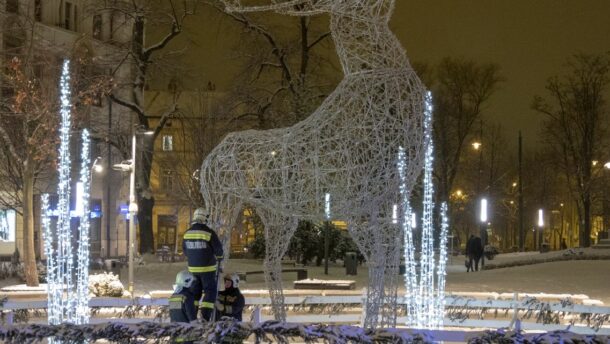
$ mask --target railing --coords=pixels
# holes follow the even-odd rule
[[[477,330],[505,328],[529,331],[545,331],[568,330],[574,333],[586,335],[610,335],[610,326],[604,326],[610,319],[610,307],[593,305],[577,304],[573,302],[582,302],[582,298],[561,299],[562,296],[544,295],[537,297],[525,294],[520,298],[516,292],[511,299],[497,299],[498,295],[488,299],[475,298],[470,295],[452,295],[447,297],[446,306],[445,327],[456,329],[435,331],[435,338],[446,340],[466,339],[473,329]],[[296,323],[361,324],[362,319],[361,310],[364,299],[361,295],[342,295],[328,296],[316,295],[314,296],[286,296],[285,303],[289,308],[287,322]],[[167,297],[137,297],[135,298],[94,298],[90,300],[90,307],[110,308],[145,307],[162,307],[168,305]],[[9,299],[0,304],[0,312],[4,313],[4,322],[9,325],[14,322],[15,311],[31,309],[44,309],[48,306],[46,300],[14,300]],[[253,309],[250,320],[256,324],[273,318],[269,313],[270,297],[252,296],[246,294],[246,305]],[[100,313],[91,318],[91,323],[117,322],[134,323],[151,320],[151,316],[141,317],[138,313],[132,318],[114,318]],[[400,316],[397,323],[406,323],[406,317]],[[404,305],[407,298],[399,298],[398,305]],[[558,301],[541,301],[541,298],[560,300]],[[491,315],[494,319],[484,319]],[[311,308],[315,308],[314,314]]]

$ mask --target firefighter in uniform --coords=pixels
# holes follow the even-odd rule
[[[197,310],[198,302],[194,294],[195,290],[198,289],[196,284],[197,282],[194,276],[186,270],[183,270],[178,273],[176,277],[176,283],[174,287],[174,292],[169,299],[169,313],[171,322],[197,323]],[[174,342],[179,343],[190,344],[194,342],[185,338],[176,338]]]
[[[217,301],[216,302],[216,310],[219,318],[224,317],[229,317],[242,322],[242,313],[245,306],[245,299],[239,289],[239,275],[235,273],[232,274],[225,275],[224,279],[225,285],[225,290],[220,292],[219,292]]]
[[[183,251],[188,261],[188,271],[193,274],[198,283],[199,287],[194,297],[199,301],[203,295],[203,298],[199,304],[203,320],[210,321],[214,310],[214,306],[217,294],[217,271],[219,263],[223,257],[223,250],[222,245],[216,233],[207,226],[209,214],[204,208],[199,208],[194,211],[193,220],[190,228],[184,233],[183,240]]]

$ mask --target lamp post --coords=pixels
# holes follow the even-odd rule
[[[604,174],[604,179],[605,189],[603,193],[604,197],[602,206],[604,218],[604,230],[606,233],[606,239],[610,239],[610,220],[608,212],[609,212],[608,197],[608,184],[610,184],[609,177],[608,179],[608,174],[610,174],[610,160],[604,164],[605,173]]]
[[[482,198],[480,204],[480,233],[481,241],[483,248],[483,254],[481,258],[481,269],[483,269],[485,262],[485,256],[484,252],[486,244],[487,233],[486,230],[488,218],[488,201],[486,198]]]
[[[543,234],[542,236],[544,225],[544,213],[543,209],[539,209],[538,212],[538,219],[537,223],[538,227],[538,250],[541,251],[542,247],[542,240]]]
[[[114,164],[113,169],[125,172],[130,172],[129,204],[129,228],[128,251],[128,290],[133,299],[134,282],[133,279],[133,265],[135,245],[135,218],[138,212],[138,207],[135,194],[135,179],[136,157],[137,134],[151,135],[155,133],[151,131],[141,130],[143,129],[135,125],[132,136],[132,151],[130,163],[123,162],[119,164]]]
[[[325,263],[324,268],[324,275],[328,275],[329,258],[330,234],[330,194],[326,192],[325,197],[325,215],[326,219],[324,229],[325,230],[324,250]]]

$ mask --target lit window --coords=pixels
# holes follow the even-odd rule
[[[167,169],[162,171],[162,179],[161,183],[164,190],[164,191],[169,192],[173,191],[174,187],[174,172],[171,170]]]
[[[4,241],[5,242],[15,242],[15,210],[0,210],[0,242]]]
[[[93,38],[97,39],[101,39],[102,33],[102,16],[98,14],[93,16],[93,25],[92,32]]]
[[[18,13],[19,3],[18,5],[18,0],[6,0],[6,9],[5,7],[6,12],[11,13]]]
[[[39,22],[42,21],[42,8],[41,1],[43,0],[35,0],[34,9],[35,20]]]
[[[163,136],[162,147],[163,151],[173,151],[173,136],[171,135],[165,135]]]
[[[70,30],[72,26],[72,4],[69,2],[65,2],[64,7],[64,28]]]

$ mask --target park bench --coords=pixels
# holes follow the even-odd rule
[[[294,268],[292,269],[284,269],[283,268],[282,273],[292,272],[296,272],[297,274],[297,280],[301,280],[306,279],[308,278],[308,274],[307,269],[303,268]],[[264,274],[264,271],[261,270],[259,271],[237,272],[241,281],[247,281],[247,276],[251,275]]]
[[[351,290],[355,289],[355,281],[351,280],[327,280],[309,279],[300,280],[294,281],[294,289],[304,289],[333,290]]]

